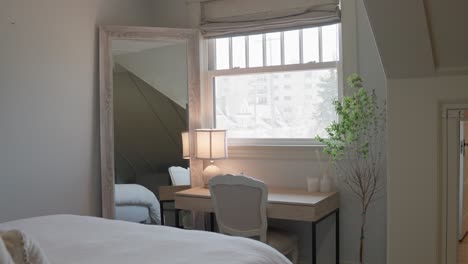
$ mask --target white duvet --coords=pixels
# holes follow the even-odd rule
[[[148,208],[150,221],[154,224],[161,224],[160,208],[160,204],[153,192],[141,185],[135,184],[115,184],[115,206],[143,206]]]
[[[190,264],[291,264],[286,258],[274,249],[260,242],[250,239],[227,236],[215,233],[200,231],[191,231],[162,226],[147,225],[90,217],[66,215],[56,215],[24,219],[0,224],[0,230],[17,229],[24,231],[36,240],[42,248],[52,264],[82,263],[91,264],[125,264],[129,263],[142,264],[148,263],[169,264],[185,263]]]

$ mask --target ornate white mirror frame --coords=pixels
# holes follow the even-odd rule
[[[189,125],[190,137],[194,139],[194,129],[201,127],[200,83],[199,46],[199,34],[197,30],[168,28],[138,27],[106,26],[101,26],[99,35],[100,41],[100,140],[101,166],[101,191],[102,217],[111,219],[115,218],[115,198],[114,193],[115,175],[114,152],[114,128],[113,97],[112,58],[111,41],[116,39],[129,40],[152,41],[176,41],[185,42],[187,47],[187,58],[189,117]],[[201,173],[203,169],[203,165],[202,161],[194,158],[194,142],[190,141],[190,162],[191,186],[202,186]]]

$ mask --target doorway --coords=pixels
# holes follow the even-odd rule
[[[468,264],[468,238],[465,237],[468,232],[468,155],[467,151],[468,141],[468,121],[461,120],[459,124],[460,130],[460,145],[459,154],[460,152],[459,161],[459,190],[458,223],[458,236],[459,242],[458,249],[457,264]]]
[[[468,232],[468,151],[468,147],[464,146],[466,141],[468,144],[468,105],[444,105],[442,119],[442,161],[441,198],[442,202],[441,219],[442,226],[441,239],[441,263],[446,264],[468,264],[468,239],[466,235]]]

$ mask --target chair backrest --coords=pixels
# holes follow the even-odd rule
[[[189,169],[181,167],[175,166],[173,166],[168,169],[172,183],[173,186],[190,185],[190,173]]]
[[[259,236],[262,242],[266,242],[267,224],[266,210],[268,191],[267,186],[262,182],[249,177],[243,176],[224,175],[218,176],[211,179],[208,184],[210,191],[218,225],[221,233],[235,236],[250,237]]]

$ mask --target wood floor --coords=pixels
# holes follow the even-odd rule
[[[468,264],[468,238],[465,237],[464,240],[459,243],[458,249],[458,253],[457,264]]]

